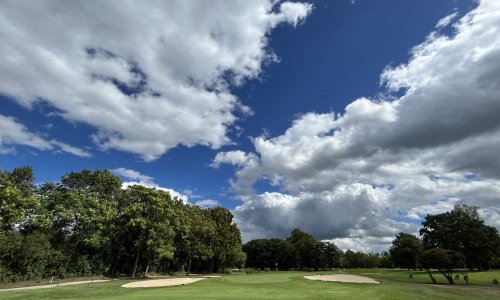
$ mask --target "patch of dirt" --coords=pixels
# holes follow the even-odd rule
[[[168,279],[159,279],[139,281],[128,283],[121,286],[124,288],[133,288],[154,287],[161,287],[172,286],[183,285],[188,284],[207,279],[208,278],[172,278]]]
[[[317,275],[305,276],[303,277],[310,280],[329,281],[335,282],[354,283],[367,283],[378,284],[379,282],[371,278],[363,276],[350,274],[333,274],[329,275]]]
[[[66,286],[83,284],[88,283],[96,283],[110,281],[108,280],[86,280],[84,281],[75,281],[67,282],[56,284],[52,284],[36,286],[21,287],[17,288],[0,289],[0,293],[2,291],[10,291],[25,290],[38,289],[42,289],[51,288],[59,286]]]

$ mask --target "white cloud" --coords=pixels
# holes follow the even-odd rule
[[[247,165],[250,161],[255,159],[255,155],[251,154],[248,154],[240,150],[239,150],[234,151],[222,152],[217,153],[217,154],[213,161],[211,165],[213,168],[217,168],[223,163],[236,165],[238,166],[242,166]]]
[[[15,151],[15,145],[22,145],[45,151],[50,150],[60,151],[83,157],[91,157],[90,153],[84,150],[67,144],[56,140],[48,140],[36,133],[30,131],[22,124],[16,121],[14,118],[6,116],[0,114],[0,153],[9,153]]]
[[[212,207],[219,206],[220,204],[217,200],[209,199],[206,199],[195,202],[194,205],[195,205],[207,208],[208,207]]]
[[[169,193],[171,197],[176,197],[182,200],[187,203],[189,201],[188,196],[182,193],[178,192],[173,189],[159,186],[158,184],[154,182],[154,178],[140,173],[140,172],[134,170],[128,169],[122,167],[116,169],[110,170],[115,174],[127,180],[122,183],[122,189],[125,189],[130,186],[137,185],[141,185],[146,187],[153,188],[164,191]]]
[[[482,0],[478,7],[454,24],[456,31],[451,37],[434,32],[424,42],[413,49],[409,62],[383,71],[381,81],[388,90],[388,95],[378,99],[360,98],[348,105],[343,114],[325,113],[308,113],[298,117],[283,135],[271,138],[263,136],[254,139],[255,153],[237,153],[240,158],[253,157],[245,163],[243,159],[221,159],[226,156],[222,153],[218,163],[232,163],[238,167],[232,186],[244,201],[234,211],[246,239],[264,236],[286,236],[292,228],[298,227],[313,233],[317,238],[332,239],[349,247],[378,250],[386,247],[399,231],[417,233],[418,219],[429,213],[436,213],[451,209],[454,204],[478,205],[489,224],[499,226],[494,220],[499,207],[500,183],[500,162],[497,157],[500,146],[500,85],[497,80],[500,76],[500,1]],[[256,195],[251,186],[258,180],[267,180],[281,189],[282,193],[267,193]],[[403,96],[396,98],[390,93],[403,91]]]
[[[39,1],[33,2],[8,0],[0,2],[0,50],[2,57],[0,64],[0,92],[28,108],[42,102],[54,108],[56,114],[71,122],[81,122],[93,126],[96,130],[91,139],[103,149],[111,148],[138,154],[146,161],[152,161],[179,144],[186,146],[203,145],[216,148],[229,143],[228,130],[238,119],[237,115],[250,114],[250,109],[241,104],[228,87],[260,75],[264,62],[277,59],[267,48],[270,31],[280,23],[288,23],[295,26],[312,11],[310,4],[271,1],[267,0],[243,1],[86,1],[74,2],[60,1]]]
[[[449,25],[458,15],[458,13],[456,12],[454,13],[444,17],[438,21],[437,25],[435,27],[438,29],[443,28]]]

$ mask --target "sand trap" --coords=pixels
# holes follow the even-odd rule
[[[52,284],[36,286],[32,286],[15,288],[4,289],[0,289],[0,293],[2,291],[10,291],[25,290],[38,289],[42,289],[51,288],[59,286],[66,286],[83,284],[88,283],[96,283],[110,281],[108,280],[88,280],[84,281],[81,281],[67,282],[56,284]]]
[[[205,275],[200,277],[204,278],[220,278],[223,276],[215,275]]]
[[[334,274],[330,275],[318,275],[304,276],[304,278],[311,280],[329,281],[336,282],[360,283],[373,283],[378,284],[379,282],[371,278],[363,276],[350,274]]]
[[[183,285],[192,283],[206,279],[207,278],[172,278],[168,279],[160,279],[150,280],[138,281],[129,283],[122,285],[122,287],[127,288],[132,288],[155,287],[161,287],[172,286]]]

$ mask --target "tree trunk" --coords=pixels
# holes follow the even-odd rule
[[[436,284],[436,280],[433,276],[431,271],[429,268],[428,273],[431,279],[433,284]]]
[[[452,272],[446,272],[439,270],[444,277],[448,280],[449,284],[453,285],[454,284],[453,275],[452,277]]]
[[[190,257],[188,262],[187,275],[190,275],[191,263],[191,257]]]
[[[139,259],[140,254],[140,250],[138,250],[137,253],[135,261],[134,268],[132,274],[132,278],[135,278],[136,273]]]
[[[147,277],[148,277],[149,267],[150,269],[151,258],[149,254],[148,256],[147,265],[146,267],[144,276]]]

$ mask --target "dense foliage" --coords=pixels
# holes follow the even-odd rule
[[[417,266],[418,258],[422,251],[422,244],[420,240],[416,236],[409,234],[401,232],[396,237],[392,244],[389,250],[391,257],[395,265],[399,267],[416,270]]]
[[[439,248],[433,248],[424,251],[419,255],[419,260],[423,268],[427,269],[430,277],[435,284],[436,282],[435,278],[432,275],[431,269],[436,269],[447,279],[450,284],[454,284],[453,274],[453,270],[463,265],[464,263],[464,256],[460,253],[456,251]]]
[[[426,216],[422,223],[423,227],[419,230],[422,240],[408,233],[401,233],[397,235],[390,249],[390,253],[395,265],[399,267],[416,269],[418,267],[427,269],[432,281],[436,282],[431,273],[431,269],[436,269],[447,279],[450,284],[454,284],[453,275],[454,269],[487,269],[500,266],[500,237],[497,230],[493,227],[485,225],[484,221],[479,215],[477,208],[464,205],[457,205],[452,211],[439,214]]]
[[[489,269],[497,256],[500,254],[500,237],[498,231],[493,227],[485,225],[484,220],[480,217],[476,207],[463,206],[456,206],[452,211],[440,214],[432,215],[427,215],[425,219],[422,223],[423,227],[420,231],[422,238],[423,245],[425,249],[440,248],[455,251],[461,253],[465,259],[464,263],[468,268],[483,269]]]
[[[215,272],[231,267],[241,267],[244,263],[246,254],[242,252],[240,231],[232,221],[233,217],[231,212],[221,207],[203,208],[185,203],[164,191],[137,185],[122,189],[122,181],[107,170],[73,172],[63,176],[60,182],[43,184],[38,186],[33,185],[34,176],[30,167],[21,167],[9,172],[0,171],[0,281],[30,280],[52,276],[64,277],[97,274],[147,275],[151,270],[166,272],[182,271]]]
[[[330,270],[334,268],[363,268],[390,267],[392,266],[388,252],[382,254],[372,253],[355,252],[348,250],[344,253],[333,243],[325,241],[318,241],[310,234],[295,228],[287,239],[261,239],[251,240],[243,246],[243,250],[247,255],[247,261],[246,266],[259,269],[286,270]]]

